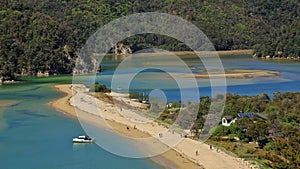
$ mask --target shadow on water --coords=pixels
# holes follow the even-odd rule
[[[17,112],[22,114],[23,115],[27,115],[28,116],[41,118],[45,117],[49,117],[47,115],[43,115],[41,114],[35,113],[29,110],[17,110]]]
[[[7,128],[10,129],[21,127],[28,126],[30,125],[24,123],[30,118],[20,118],[12,120],[11,120],[7,122]]]

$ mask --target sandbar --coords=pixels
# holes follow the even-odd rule
[[[231,78],[237,79],[256,78],[260,78],[267,77],[280,76],[280,73],[276,71],[266,70],[249,70],[235,69],[233,70],[215,71],[206,71],[202,74],[193,74],[195,75],[191,76],[190,77],[201,78]],[[189,77],[187,74],[186,77]]]
[[[162,154],[158,156],[152,158],[152,160],[168,168],[176,168],[183,169],[190,168],[188,169],[205,168],[213,169],[228,168],[236,169],[241,168],[248,169],[257,167],[242,159],[229,155],[222,151],[217,152],[216,149],[210,150],[209,145],[188,138],[184,138],[180,143],[173,148]],[[132,126],[136,124],[119,114],[114,111],[110,103],[108,103],[98,100],[98,104],[103,104],[100,106],[106,106],[111,108],[102,112],[107,114],[106,122],[116,131],[129,137],[139,137],[141,138],[158,133],[166,129],[162,126],[157,124],[141,124],[137,125],[138,130],[132,130]],[[70,105],[70,99],[72,99],[72,94],[71,85],[56,85],[55,88],[60,91],[66,93],[66,96],[55,101],[51,103],[51,106],[60,111],[63,112],[72,117],[76,117],[76,113],[74,107]],[[126,127],[131,127],[130,133],[126,128]],[[195,153],[196,149],[199,152],[197,156]]]

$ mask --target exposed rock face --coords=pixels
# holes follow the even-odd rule
[[[37,74],[38,77],[49,77],[49,71],[42,72],[40,69]]]
[[[119,44],[114,45],[114,54],[117,55],[127,55],[132,54],[132,51],[130,47],[131,46],[125,45],[122,43],[117,43]]]

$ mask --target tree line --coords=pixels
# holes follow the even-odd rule
[[[0,77],[2,76],[6,79],[11,79],[18,75],[29,75],[34,74],[40,71],[60,74],[71,73],[81,49],[89,37],[98,29],[111,21],[120,17],[139,12],[148,12],[152,11],[167,13],[183,18],[188,22],[192,22],[204,32],[215,46],[216,50],[250,49],[254,49],[254,53],[259,57],[267,56],[290,57],[299,57],[300,39],[299,2],[292,0],[257,0],[253,1],[235,0],[230,1],[220,0],[204,1],[184,0],[177,1],[173,0],[153,0],[149,1],[123,0],[55,0],[51,1],[45,0],[30,0],[26,1],[18,0],[0,0]],[[161,48],[167,50],[178,51],[191,50],[183,43],[169,37],[152,34],[146,34],[128,38],[124,40],[124,44],[129,46],[135,51],[151,47]]]

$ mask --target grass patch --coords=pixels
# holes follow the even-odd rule
[[[218,147],[223,151],[227,153],[231,154],[237,157],[245,159],[248,161],[257,163],[260,167],[261,168],[265,169],[269,169],[270,167],[266,164],[270,162],[270,161],[266,159],[267,152],[268,153],[274,153],[263,149],[259,149],[257,144],[242,143],[238,142],[224,141],[215,141],[211,139],[207,141],[209,142],[208,143],[214,145],[212,146]]]
[[[18,77],[17,80],[19,81],[23,81],[31,83],[48,83],[65,84],[71,84],[72,82],[72,80],[73,76],[69,74],[67,75],[58,75],[46,77],[38,77],[34,76],[28,77]]]

